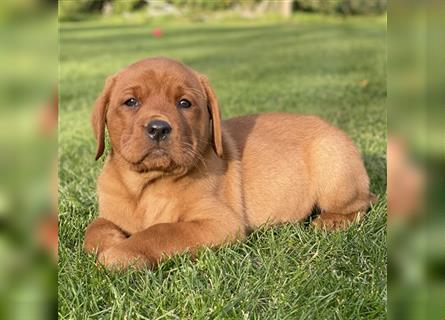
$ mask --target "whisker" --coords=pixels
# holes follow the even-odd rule
[[[181,142],[182,148],[186,154],[193,157],[198,160],[198,163],[201,162],[207,171],[207,165],[203,156],[204,155],[202,155],[194,150],[192,144],[185,142]],[[198,166],[193,166],[196,167]]]

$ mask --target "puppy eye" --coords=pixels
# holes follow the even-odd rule
[[[130,107],[135,107],[139,105],[139,101],[135,98],[131,98],[127,100],[123,103],[127,106]]]
[[[192,106],[190,105],[192,105],[190,101],[186,99],[182,99],[177,102],[177,107],[182,108],[188,108]]]

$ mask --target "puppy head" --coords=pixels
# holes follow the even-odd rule
[[[104,151],[105,128],[107,126],[113,150],[129,163],[132,169],[140,172],[154,170],[168,171],[177,168],[189,168],[201,161],[204,152],[212,145],[216,154],[221,157],[223,152],[222,145],[220,113],[216,97],[207,79],[198,73],[176,61],[164,58],[150,58],[138,62],[107,78],[104,89],[96,101],[92,118],[94,132],[97,142],[97,150],[96,159],[100,158]]]

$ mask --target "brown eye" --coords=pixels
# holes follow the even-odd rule
[[[180,108],[188,108],[192,106],[190,105],[192,105],[190,101],[186,99],[182,99],[177,102],[177,107]]]
[[[128,107],[133,108],[138,106],[139,105],[139,101],[135,98],[131,98],[127,100],[123,103]]]

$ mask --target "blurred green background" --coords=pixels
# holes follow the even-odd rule
[[[417,205],[411,208],[389,210],[390,220],[388,232],[389,254],[388,277],[390,314],[399,319],[445,319],[445,243],[445,93],[445,72],[444,66],[445,48],[444,35],[445,25],[445,1],[417,1],[407,5],[406,1],[397,0],[390,3],[391,18],[388,22],[389,37],[388,47],[388,133],[390,137],[388,147],[388,207],[392,207],[390,202],[400,195],[404,204],[409,203],[414,199]],[[390,190],[396,190],[392,196]]]
[[[57,96],[57,19],[55,15],[56,3],[32,1],[1,1],[0,6],[0,94],[0,319],[43,319],[54,318],[54,309],[56,308],[57,272],[55,264],[57,247],[56,190],[57,115],[48,117],[47,110],[54,109],[54,96]]]

